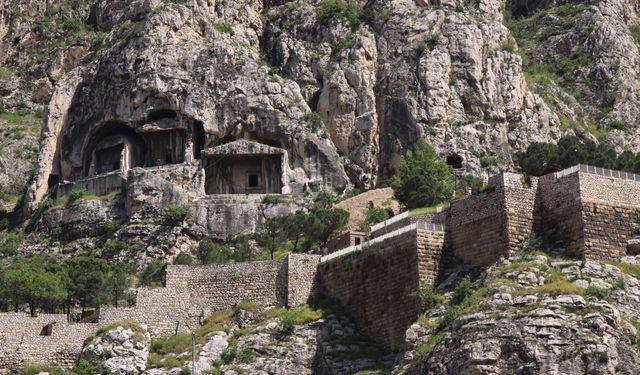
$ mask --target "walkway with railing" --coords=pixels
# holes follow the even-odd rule
[[[636,181],[640,181],[640,175],[632,173],[621,171],[591,166],[589,165],[579,164],[574,166],[554,173],[554,178],[557,179],[567,176],[571,174],[579,172],[592,174],[605,177],[609,177],[629,180]]]
[[[342,256],[362,250],[372,245],[403,234],[409,232],[420,229],[423,229],[432,231],[445,232],[445,226],[440,224],[417,222],[378,237],[373,238],[361,244],[348,247],[324,256],[319,261],[323,263]]]

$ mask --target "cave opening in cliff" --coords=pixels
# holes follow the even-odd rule
[[[208,149],[203,152],[205,173],[205,191],[207,195],[216,194],[280,194],[282,189],[284,150],[248,140],[239,140]]]
[[[125,124],[118,122],[109,122],[99,126],[91,137],[85,150],[84,175],[89,177],[119,170],[125,171],[131,168],[143,165],[144,160],[145,144],[143,139],[132,129]]]
[[[462,167],[463,162],[463,158],[457,154],[451,154],[446,157],[446,163],[452,167],[454,169],[461,169]]]
[[[193,145],[194,159],[201,159],[201,155],[204,148],[206,139],[206,135],[204,129],[202,121],[195,121],[193,125],[193,129],[192,133],[193,139]]]
[[[177,112],[173,110],[165,109],[161,109],[163,110],[156,110],[149,113],[147,117],[148,122],[156,122],[160,121],[164,119],[176,119],[177,117]]]

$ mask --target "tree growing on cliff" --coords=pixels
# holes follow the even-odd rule
[[[63,277],[58,263],[49,256],[38,256],[29,258],[18,258],[0,270],[0,299],[12,304],[16,313],[20,304],[28,303],[31,315],[35,316],[39,308],[47,312],[54,312],[63,302],[67,294],[64,288]]]
[[[398,174],[390,179],[389,184],[393,189],[395,198],[409,209],[433,206],[450,200],[454,190],[454,178],[452,169],[444,160],[440,159],[431,145],[420,139],[401,161],[398,170]]]
[[[113,265],[109,271],[106,282],[111,293],[115,307],[117,308],[126,291],[132,286],[133,277],[135,273],[135,266],[130,263],[122,263]]]
[[[108,294],[106,293],[108,282],[108,276],[110,269],[109,263],[102,259],[96,258],[92,256],[81,256],[68,259],[64,264],[68,278],[67,283],[67,289],[69,293],[69,297],[77,299],[84,313],[85,308],[90,306],[97,307],[108,299]]]
[[[267,219],[261,230],[258,234],[257,239],[261,247],[268,249],[272,260],[273,260],[276,249],[287,240],[288,219],[287,215],[282,217],[276,217]]]

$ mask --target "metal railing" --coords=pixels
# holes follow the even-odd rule
[[[607,177],[622,179],[636,181],[640,181],[640,175],[632,173],[622,171],[614,170],[582,164],[579,164],[572,167],[554,173],[554,178],[558,179],[577,172],[592,174],[600,176]]]
[[[406,226],[399,229],[369,240],[359,245],[354,245],[321,257],[320,264],[328,261],[354,252],[361,251],[365,248],[388,239],[401,235],[405,233],[419,229],[424,229],[433,231],[444,232],[445,228],[444,225],[440,224],[418,222]]]

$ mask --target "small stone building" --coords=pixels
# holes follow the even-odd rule
[[[244,139],[240,139],[235,141],[203,150],[203,161],[205,172],[205,194],[280,194],[288,191],[285,171],[287,163],[287,152],[283,149]]]

